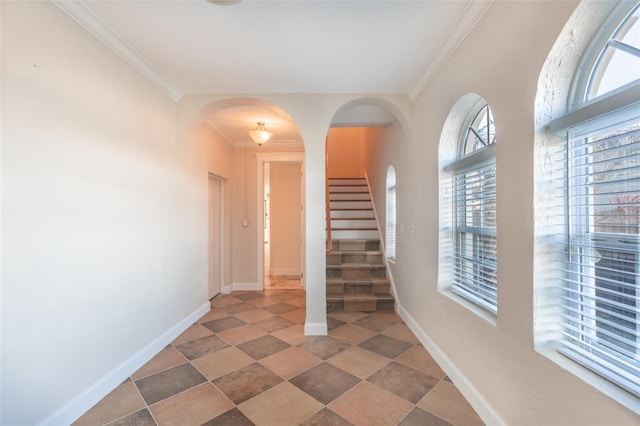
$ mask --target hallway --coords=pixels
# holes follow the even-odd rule
[[[252,425],[422,425],[482,425],[481,420],[441,369],[395,313],[336,312],[328,314],[329,336],[307,338],[302,334],[305,315],[305,293],[301,290],[269,289],[262,292],[240,292],[219,296],[211,302],[213,309],[79,419],[74,425]]]
[[[301,279],[299,275],[265,275],[265,289],[269,290],[282,289],[301,289]]]

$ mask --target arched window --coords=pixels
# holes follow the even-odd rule
[[[458,127],[457,153],[454,160],[444,167],[445,178],[440,182],[446,195],[444,202],[451,205],[451,213],[442,217],[449,217],[451,224],[443,224],[443,228],[450,229],[451,244],[441,244],[441,248],[450,252],[450,267],[447,288],[454,293],[479,306],[493,315],[497,314],[497,251],[496,228],[496,172],[495,151],[496,133],[492,111],[486,101],[476,94],[462,127]]]
[[[622,2],[607,19],[586,50],[577,69],[568,101],[568,113],[550,122],[549,129],[563,136],[549,151],[550,172],[555,176],[549,210],[556,212],[551,218],[557,225],[558,232],[548,239],[553,241],[558,265],[552,288],[555,297],[552,323],[558,328],[553,342],[558,351],[633,394],[640,397],[640,4]]]
[[[390,165],[387,170],[386,183],[386,231],[385,246],[387,259],[394,261],[396,260],[396,226],[397,222],[396,207],[396,176],[395,169]]]

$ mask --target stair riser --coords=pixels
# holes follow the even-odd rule
[[[336,185],[332,186],[330,185],[329,189],[329,193],[351,192],[354,193],[369,193],[368,188],[366,185],[362,185],[344,186],[342,185],[338,186]]]
[[[395,311],[395,304],[394,300],[379,300],[375,302],[363,302],[365,303],[357,302],[333,301],[327,301],[327,312],[344,312],[367,311]]]
[[[377,301],[356,302],[344,301],[344,312],[354,312],[363,311],[368,312],[377,310]]]
[[[337,228],[373,228],[377,230],[377,224],[375,219],[332,219],[331,224],[332,229]]]
[[[379,234],[377,230],[332,230],[331,235],[333,239],[371,239],[379,237]]]
[[[366,185],[366,179],[362,178],[340,179],[330,178],[329,181],[329,186],[357,186]]]
[[[335,296],[348,295],[369,294],[373,294],[378,296],[385,295],[390,293],[390,283],[383,284],[361,283],[339,282],[341,283],[327,283],[326,292],[327,297]]]
[[[368,193],[330,193],[330,198],[329,196],[330,201],[338,201],[345,200],[349,201],[360,200],[371,201],[370,197]]]
[[[375,218],[373,210],[331,210],[330,215],[332,221],[346,218],[371,219]]]
[[[339,209],[372,209],[372,205],[371,201],[330,201],[330,210]]]
[[[342,282],[338,283],[327,283],[326,288],[326,293],[327,297],[336,296],[340,296],[344,295],[344,284],[345,283]]]
[[[379,240],[375,239],[371,240],[365,240],[361,239],[357,240],[342,240],[334,238],[332,242],[332,251],[347,252],[374,251],[380,251],[380,244]]]
[[[357,264],[382,265],[382,253],[359,253],[355,252],[353,253],[331,253],[327,254],[327,265]]]
[[[386,278],[386,268],[383,266],[379,267],[363,268],[362,267],[354,268],[343,265],[343,268],[333,267],[327,266],[326,273],[326,278],[341,278],[345,280],[366,280],[374,278]]]
[[[342,271],[342,278],[346,280],[351,279],[359,279],[382,278],[386,278],[386,270],[384,267],[379,269],[347,269]]]

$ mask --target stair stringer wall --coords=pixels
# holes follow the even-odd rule
[[[378,231],[378,235],[382,252],[384,264],[386,268],[387,276],[390,282],[390,293],[396,301],[394,310],[398,313],[398,304],[399,306],[398,296],[394,282],[392,270],[390,266],[390,263],[386,255],[386,248],[385,244],[386,242],[382,234],[382,227],[380,222],[379,217],[370,183],[368,174],[365,171],[365,179],[369,193],[374,215]],[[386,222],[384,228],[386,233]]]

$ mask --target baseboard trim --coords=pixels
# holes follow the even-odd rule
[[[304,331],[305,336],[326,336],[328,333],[327,322],[305,322]]]
[[[458,389],[469,402],[481,418],[486,424],[497,425],[504,425],[506,424],[498,414],[476,389],[473,385],[451,360],[428,336],[425,332],[414,319],[402,306],[398,300],[396,300],[396,306],[397,312],[414,334],[451,379],[455,384]]]
[[[198,308],[149,344],[88,388],[56,412],[39,424],[43,425],[71,424],[76,420],[152,358],[195,322],[210,310],[210,303],[208,302]]]
[[[262,289],[258,283],[232,283],[230,287],[231,292],[232,291],[258,291],[262,290]]]

